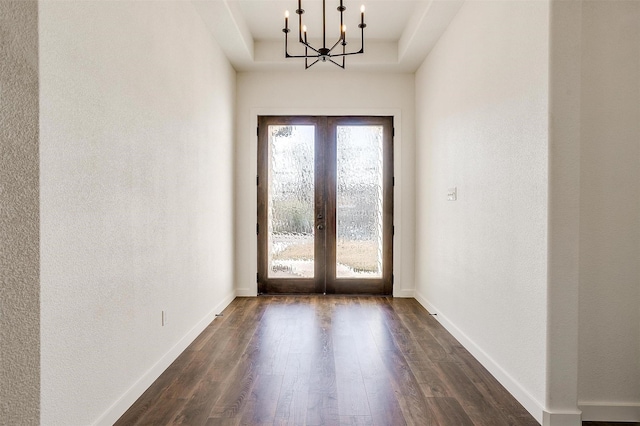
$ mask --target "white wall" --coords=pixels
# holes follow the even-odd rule
[[[233,154],[235,74],[190,2],[83,2],[44,2],[40,2],[41,150],[41,334],[42,356],[41,391],[41,424],[52,425],[112,424],[128,407],[233,297]],[[161,326],[161,310],[168,311],[168,325]]]
[[[540,421],[545,398],[546,313],[547,267],[548,57],[549,5],[542,1],[497,2],[493,1],[466,2],[416,74],[416,296],[506,387]],[[457,187],[458,201],[447,201],[447,189]]]
[[[582,7],[582,34],[580,200],[579,377],[579,402],[583,412],[583,420],[640,420],[640,102],[640,3],[636,1],[586,1]]]
[[[38,12],[36,2],[14,1],[0,1],[0,425],[37,425],[39,418],[39,351],[39,191],[38,146]]]
[[[252,296],[256,294],[257,246],[255,229],[257,205],[256,194],[257,155],[257,141],[256,132],[258,115],[379,115],[394,116],[395,137],[394,142],[394,170],[396,179],[394,209],[395,234],[394,241],[394,295],[400,297],[412,297],[414,287],[413,277],[414,211],[414,76],[410,74],[360,73],[340,70],[336,72],[323,69],[305,70],[301,61],[302,71],[286,73],[279,72],[239,73],[237,81],[237,133],[235,189],[236,233],[235,270],[238,295]],[[333,64],[318,64],[314,67],[329,67]]]

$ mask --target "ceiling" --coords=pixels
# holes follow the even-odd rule
[[[342,0],[346,9],[344,17],[347,28],[347,50],[360,50],[360,31],[358,27],[360,16],[360,5],[365,4],[365,54],[347,57],[347,70],[366,70],[404,72],[415,72],[465,0]],[[298,23],[296,14],[297,0],[192,0],[198,11],[236,70],[241,71],[304,70],[304,59],[284,58],[284,11],[288,10],[290,14],[289,54],[299,54],[303,52],[297,42]],[[310,44],[321,47],[322,27],[322,0],[302,0],[303,18],[308,30]],[[333,46],[339,36],[339,14],[336,9],[340,0],[326,0],[327,28],[327,47]],[[319,63],[311,69],[321,71],[338,69],[335,65],[328,63]]]

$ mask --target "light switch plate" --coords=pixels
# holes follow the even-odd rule
[[[448,201],[456,201],[457,199],[457,187],[453,187],[448,189],[447,198]]]

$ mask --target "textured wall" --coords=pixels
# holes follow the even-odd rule
[[[635,410],[635,418],[618,418],[610,420],[640,420],[640,92],[640,1],[587,1],[582,6],[581,152],[580,228],[579,393],[580,402],[590,416],[604,413],[590,407],[626,406],[629,414]]]
[[[24,425],[39,424],[39,351],[39,211],[38,142],[38,68],[37,3],[33,1],[0,1],[0,368],[0,425]]]
[[[109,424],[160,370],[216,312],[233,294],[233,123],[235,74],[190,2],[91,1],[40,2],[41,173],[42,425],[66,425]],[[162,326],[161,313],[168,312],[168,325]]]
[[[465,3],[416,75],[416,229],[416,296],[436,314],[536,417],[541,418],[545,394],[546,298],[547,266],[548,60],[548,3],[536,1],[503,2],[475,1]],[[457,187],[458,201],[447,201],[448,188]]]
[[[317,64],[320,69],[304,71],[304,64],[300,63],[301,71],[284,73],[280,72],[240,73],[238,77],[236,180],[236,209],[237,215],[236,244],[236,281],[240,295],[256,295],[257,247],[255,232],[256,210],[256,192],[255,179],[257,167],[257,142],[255,134],[257,115],[395,115],[394,157],[396,184],[394,194],[394,221],[395,225],[394,250],[394,295],[400,297],[413,297],[414,191],[414,79],[412,74],[367,73],[331,70],[332,64]]]

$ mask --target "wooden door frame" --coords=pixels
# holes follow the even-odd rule
[[[257,183],[258,199],[257,212],[258,218],[257,225],[258,247],[258,294],[291,293],[324,293],[326,285],[325,269],[320,262],[315,262],[313,279],[298,278],[268,279],[268,216],[267,212],[268,190],[268,143],[260,144],[260,140],[268,141],[268,131],[269,125],[315,125],[315,141],[325,139],[326,118],[315,116],[258,116],[258,170]],[[314,229],[320,224],[316,214],[324,204],[324,190],[325,182],[323,178],[325,165],[324,150],[315,142],[314,153],[314,183],[315,187],[321,189],[315,191],[314,200]],[[326,232],[315,234],[314,243],[314,258],[324,254]]]
[[[293,294],[298,293],[311,294],[316,293],[370,294],[391,295],[393,287],[393,174],[393,116],[282,116],[267,115],[258,117],[257,211],[258,267],[257,279],[258,287],[258,294]],[[336,278],[336,217],[335,213],[336,191],[335,185],[336,169],[336,143],[328,143],[326,147],[316,141],[336,141],[336,125],[382,125],[384,130],[383,139],[383,263],[382,279]],[[268,143],[259,143],[268,140],[268,125],[289,125],[315,125],[315,169],[314,183],[316,187],[314,199],[314,229],[323,224],[327,229],[323,232],[315,232],[314,252],[316,261],[314,268],[314,278],[268,278],[268,176]],[[342,291],[339,286],[348,287],[348,291]],[[323,212],[323,218],[318,218],[318,212]]]

